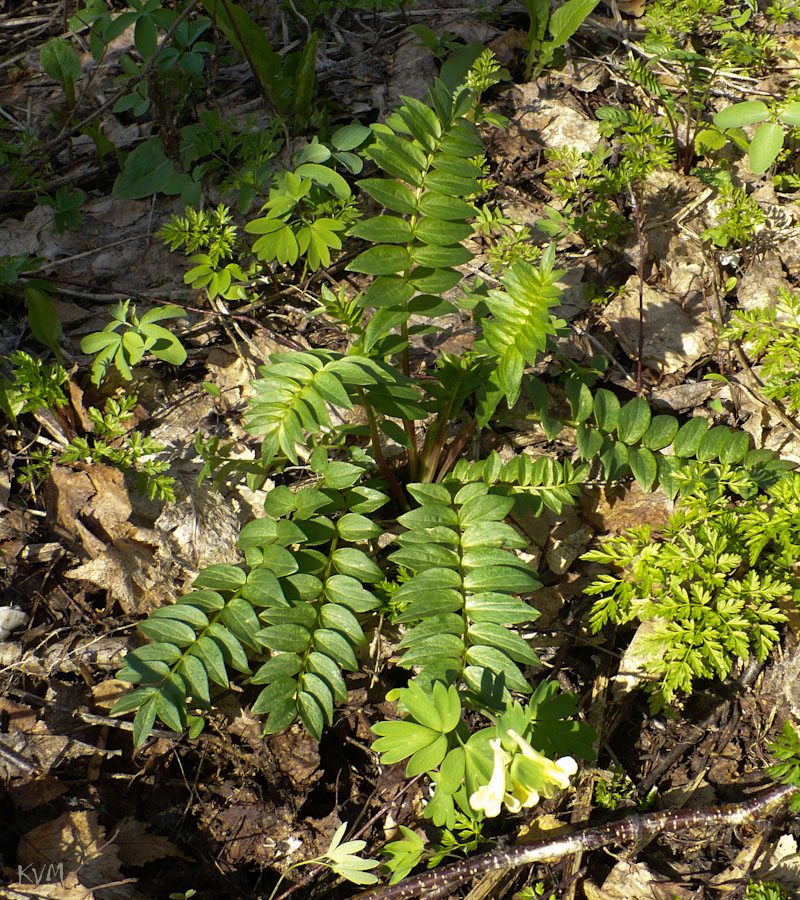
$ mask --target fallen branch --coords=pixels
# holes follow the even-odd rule
[[[574,853],[591,851],[613,843],[626,845],[667,832],[675,832],[693,828],[712,828],[741,825],[775,812],[789,800],[797,788],[789,785],[777,785],[755,795],[747,801],[699,810],[667,810],[642,815],[635,814],[617,822],[590,828],[562,837],[487,853],[405,879],[395,884],[360,893],[352,900],[401,900],[446,888],[453,888],[472,877],[496,870],[510,869],[539,862],[555,860]]]

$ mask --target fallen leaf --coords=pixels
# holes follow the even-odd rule
[[[122,866],[140,866],[155,860],[170,857],[189,858],[182,853],[177,846],[167,839],[161,836],[149,833],[145,824],[136,820],[132,817],[126,817],[119,822],[113,837],[114,844],[117,849],[120,862]]]

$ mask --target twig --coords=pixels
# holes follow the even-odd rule
[[[635,228],[638,242],[639,256],[637,267],[638,277],[639,324],[637,357],[636,396],[641,396],[644,343],[644,318],[643,301],[646,246],[640,205],[633,185],[629,184],[630,195],[634,216]]]
[[[508,869],[545,861],[557,860],[569,854],[588,852],[612,844],[633,844],[663,832],[677,832],[692,828],[713,828],[742,825],[778,811],[796,791],[796,787],[789,785],[776,785],[741,803],[734,803],[702,810],[661,811],[644,815],[634,814],[618,822],[582,830],[567,836],[488,853],[406,879],[396,884],[361,893],[352,900],[402,900],[446,887],[450,889],[475,876],[490,871]]]

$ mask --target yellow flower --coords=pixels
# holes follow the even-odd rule
[[[570,757],[564,757],[554,761],[549,759],[534,749],[527,740],[512,729],[508,729],[508,734],[518,745],[523,756],[534,763],[540,771],[542,780],[545,784],[539,786],[539,792],[523,785],[515,784],[513,795],[518,798],[521,806],[531,806],[538,802],[540,792],[542,796],[548,797],[553,795],[557,789],[567,789],[570,784],[570,777],[576,773],[578,768],[576,761]]]
[[[494,817],[499,814],[506,794],[506,767],[511,759],[501,746],[501,742],[498,738],[489,741],[494,754],[493,769],[489,784],[479,787],[469,798],[470,806],[476,811],[483,810],[487,817]]]

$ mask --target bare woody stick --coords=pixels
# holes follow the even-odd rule
[[[667,810],[642,815],[635,814],[617,822],[576,832],[567,836],[484,854],[400,881],[396,884],[360,893],[352,900],[400,900],[456,886],[468,879],[495,870],[512,869],[520,866],[559,859],[569,854],[594,850],[609,844],[631,844],[664,832],[676,832],[691,828],[714,828],[746,824],[776,811],[787,802],[797,789],[793,786],[777,785],[755,795],[749,800],[701,810]]]

